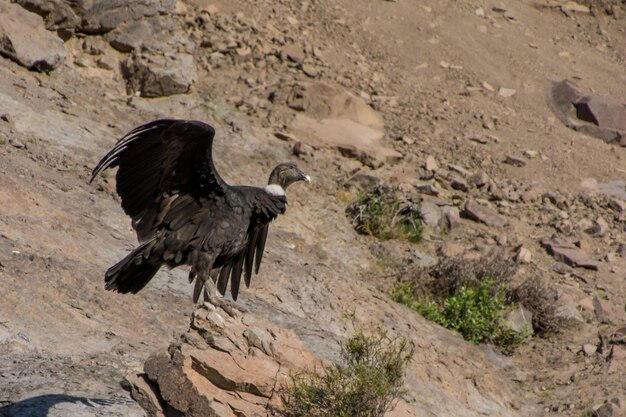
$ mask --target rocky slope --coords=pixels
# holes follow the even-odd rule
[[[626,157],[623,103],[626,92],[626,9],[619,1],[569,2],[402,1],[155,1],[81,2],[23,0],[1,3],[0,40],[0,241],[0,416],[65,416],[170,415],[176,410],[192,415],[266,415],[277,400],[274,390],[292,370],[337,358],[338,342],[358,328],[386,330],[411,339],[417,352],[407,372],[407,393],[390,415],[476,416],[579,415],[593,409],[614,417],[624,412],[626,355],[623,335],[626,299]],[[113,176],[87,184],[91,168],[116,139],[137,124],[159,117],[195,118],[216,125],[215,164],[228,182],[262,184],[274,163],[294,158],[315,179],[311,185],[290,188],[288,213],[272,225],[263,269],[235,304],[214,301],[194,309],[185,271],[163,271],[136,297],[107,293],[102,288],[102,272],[134,245],[134,235],[115,198]],[[539,276],[556,290],[559,313],[571,325],[548,339],[534,338],[508,358],[487,346],[474,346],[390,300],[387,289],[399,278],[391,265],[421,267],[452,256],[478,259],[496,248],[520,263],[519,278]],[[360,185],[368,181],[387,181],[420,203],[427,234],[423,243],[381,242],[355,233],[344,209]],[[554,82],[569,79],[581,93],[560,101],[550,92]]]

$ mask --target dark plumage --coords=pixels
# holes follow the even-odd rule
[[[220,293],[225,294],[228,282],[233,299],[237,299],[242,273],[246,286],[249,286],[253,268],[258,273],[267,236],[269,223],[280,214],[285,212],[287,202],[284,190],[293,182],[310,179],[292,163],[279,164],[271,173],[267,187],[230,186],[221,179],[214,166],[212,158],[212,144],[215,132],[211,126],[198,121],[165,119],[151,122],[136,128],[120,139],[115,146],[94,168],[91,181],[104,169],[118,167],[116,189],[121,199],[122,209],[130,216],[140,244],[124,258],[107,270],[105,275],[106,289],[126,293],[136,293],[142,289],[163,265],[173,268],[185,264],[191,266],[189,281],[196,280],[193,298],[197,301],[206,281],[212,277]]]

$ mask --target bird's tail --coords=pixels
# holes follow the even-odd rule
[[[136,248],[120,261],[107,270],[105,276],[105,289],[122,293],[136,293],[142,289],[153,277],[162,265],[162,261],[149,256],[152,240],[142,244]]]

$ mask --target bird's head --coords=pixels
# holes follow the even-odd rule
[[[270,185],[275,184],[280,185],[284,190],[291,184],[298,181],[303,181],[310,182],[310,177],[300,170],[294,163],[289,162],[287,163],[282,163],[276,166],[271,173],[269,179],[268,184]]]

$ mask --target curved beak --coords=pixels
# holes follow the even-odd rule
[[[299,172],[297,179],[298,180],[302,181],[311,182],[311,180],[310,176],[305,174],[304,172],[300,171]]]

